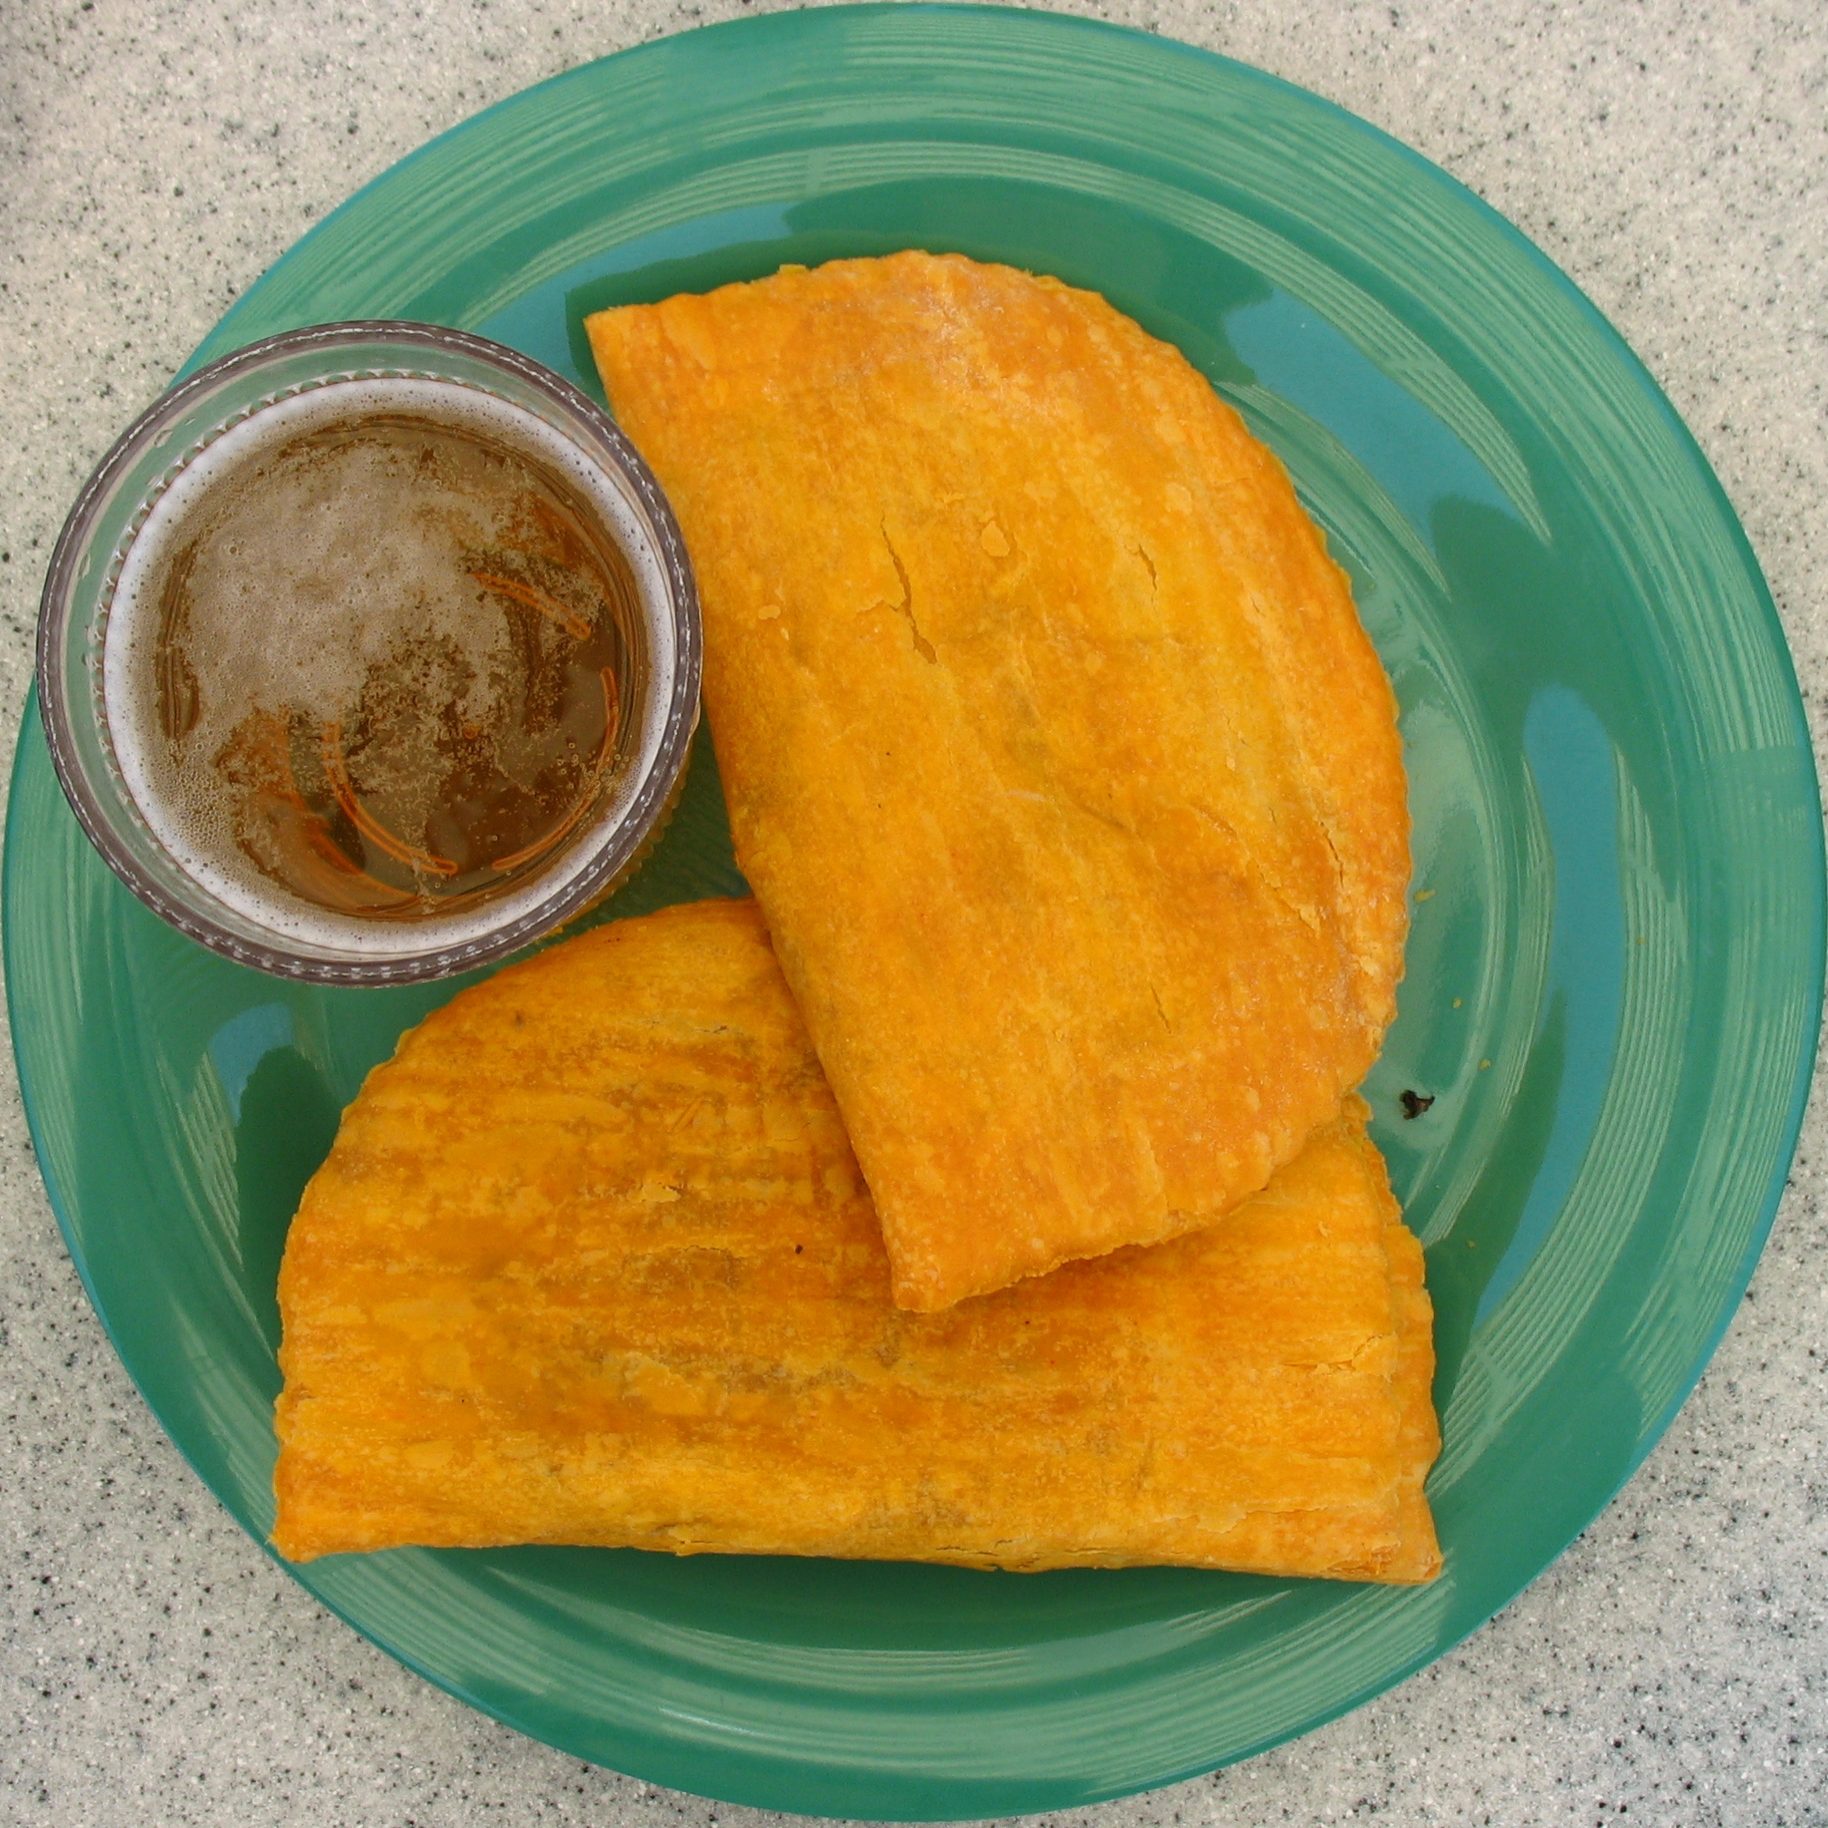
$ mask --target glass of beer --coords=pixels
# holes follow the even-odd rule
[[[228,958],[320,983],[393,984],[460,972],[523,946],[602,899],[640,862],[675,798],[698,713],[700,641],[695,585],[675,519],[650,471],[609,416],[561,378],[509,349],[457,331],[393,321],[297,329],[236,352],[176,385],[126,431],[83,490],[52,556],[38,632],[37,683],[50,752],[68,800],[95,847],[137,896],[173,925]]]

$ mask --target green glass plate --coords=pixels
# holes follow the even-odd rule
[[[428,319],[502,338],[597,392],[579,327],[585,312],[836,257],[918,246],[1019,263],[1096,289],[1184,351],[1280,453],[1353,579],[1404,710],[1416,827],[1416,913],[1400,1018],[1368,1088],[1398,1190],[1429,1253],[1446,1447],[1431,1484],[1447,1569],[1428,1589],[1400,1590],[1162,1570],[1018,1577],[910,1566],[541,1550],[334,1557],[295,1572],[312,1594],[428,1678],[533,1736],[640,1777],[742,1803],[873,1818],[979,1817],[1057,1808],[1165,1783],[1247,1755],[1347,1710],[1443,1652],[1547,1566],[1633,1470],[1691,1387],[1750,1276],[1793,1150],[1820,1011],[1824,883],[1817,793],[1801,710],[1778,624],[1746,541],[1690,437],[1622,342],[1542,255],[1439,170],[1323,101],[1215,57],[1143,36],[1040,13],[893,7],[778,14],[654,43],[562,77],[477,117],[388,172],[302,241],[228,314],[196,361],[292,324],[368,315]],[[42,1165],[74,1259],[132,1376],[200,1475],[258,1539],[271,1523],[276,1267],[292,1206],[368,1067],[451,988],[318,992],[241,971],[170,933],[123,891],[78,835],[29,717],[17,760],[5,862],[6,953],[18,1060]],[[615,914],[738,890],[710,751],[700,743],[679,818]]]

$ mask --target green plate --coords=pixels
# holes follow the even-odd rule
[[[1165,1570],[1016,1577],[932,1568],[580,1551],[402,1552],[325,1560],[295,1572],[321,1601],[432,1681],[538,1738],[640,1777],[742,1803],[872,1818],[978,1817],[1059,1808],[1169,1782],[1271,1745],[1352,1707],[1443,1652],[1541,1572],[1631,1473],[1692,1385],[1751,1274],[1796,1138],[1819,1014],[1823,955],[1822,830],[1805,726],[1778,624],[1745,539],[1690,437],[1622,342],[1544,257],[1443,173],[1332,106],[1249,70],[1167,42],[1042,13],[888,7],[785,13],[648,44],[515,97],[402,162],[308,236],[228,315],[195,359],[307,321],[382,315],[429,319],[503,338],[595,391],[579,320],[600,306],[912,245],[1019,263],[1099,290],[1188,355],[1282,455],[1353,579],[1403,705],[1416,821],[1416,909],[1401,1015],[1368,1088],[1397,1187],[1429,1252],[1446,1446],[1430,1487],[1447,1556],[1441,1580],[1413,1592]],[[16,1046],[38,1153],[73,1256],[132,1376],[200,1474],[256,1538],[270,1525],[276,1268],[292,1205],[366,1070],[450,988],[319,992],[255,976],[187,944],[138,907],[80,838],[29,717],[17,760],[6,855],[6,942]],[[737,889],[711,757],[702,744],[672,833],[615,913]],[[1403,1090],[1435,1101],[1406,1121]]]

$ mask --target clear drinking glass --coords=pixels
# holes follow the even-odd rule
[[[172,925],[221,954],[269,972],[322,983],[379,984],[427,980],[467,969],[526,945],[601,899],[630,874],[672,808],[698,715],[701,651],[696,587],[675,519],[651,472],[611,418],[561,378],[504,346],[441,327],[378,320],[313,327],[280,334],[215,362],[172,388],[129,428],[87,482],[58,541],[45,587],[38,634],[37,683],[49,750],[64,790],[88,837],[132,892]],[[578,799],[539,858],[449,908],[409,893],[384,915],[316,904],[278,880],[245,892],[178,829],[139,758],[159,739],[144,705],[121,686],[123,634],[109,663],[108,630],[125,569],[136,578],[233,457],[280,424],[334,429],[347,402],[405,399],[460,437],[498,407],[558,458],[580,526],[618,555],[633,588],[602,600],[618,660],[603,672],[603,743]],[[481,585],[540,611],[531,626],[550,646],[569,613],[552,595],[478,560]],[[296,639],[309,606],[274,604],[288,631]],[[365,820],[396,857],[426,857]],[[362,822],[363,808],[345,794],[342,803]]]

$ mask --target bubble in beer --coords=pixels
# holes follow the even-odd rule
[[[335,922],[446,920],[500,899],[561,864],[604,802],[641,733],[631,729],[642,585],[623,546],[605,532],[603,491],[557,437],[517,407],[439,384],[400,379],[340,384],[285,403],[226,435],[178,478],[127,555],[109,615],[102,671],[108,726],[128,789],[168,850],[223,897],[262,919],[313,908]]]

